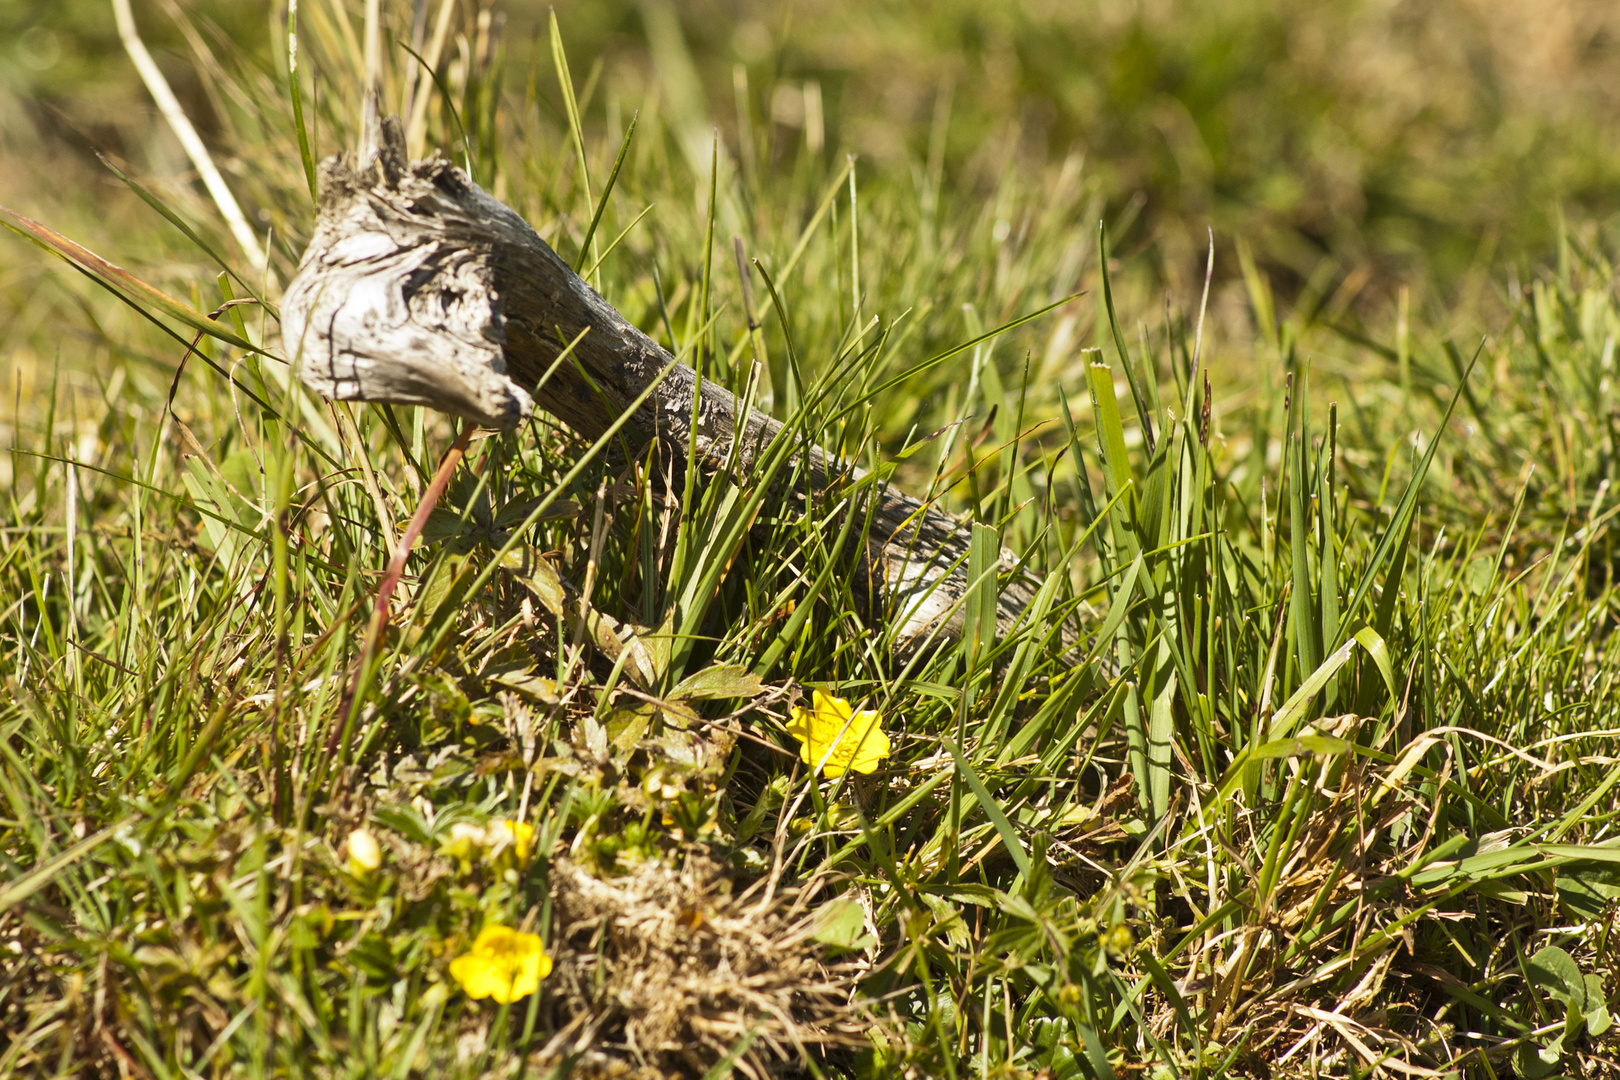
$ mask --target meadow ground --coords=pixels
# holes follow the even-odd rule
[[[582,439],[546,418],[472,444],[405,571],[388,636],[365,663],[367,618],[386,565],[456,427],[426,410],[323,402],[288,374],[275,306],[313,228],[316,162],[355,143],[367,5],[136,5],[133,22],[233,196],[221,196],[160,114],[102,5],[72,0],[0,12],[0,434],[0,1074],[108,1076],[1617,1076],[1613,927],[1620,895],[1616,497],[1619,310],[1609,216],[1620,206],[1615,13],[1567,0],[1528,16],[1479,0],[1402,4],[799,4],[770,16],[713,2],[567,5],[381,4],[383,97],[420,157],[439,150],[513,208],[637,326],[813,442],[869,470],[817,497],[794,497],[789,454],[746,476],[681,470],[659,449]],[[976,523],[964,639],[908,651],[850,570],[875,484],[922,494]],[[874,712],[889,749],[869,773],[807,767],[803,712],[821,693]],[[993,632],[997,541],[1042,588],[1028,618]]]

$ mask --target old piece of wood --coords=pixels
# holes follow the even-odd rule
[[[490,427],[511,428],[528,416],[533,392],[567,343],[578,338],[571,357],[547,378],[538,403],[588,439],[598,437],[655,382],[673,358],[579,278],[519,215],[481,190],[460,170],[441,158],[407,164],[399,122],[385,119],[376,153],[357,170],[346,157],[322,163],[318,227],[282,302],[284,345],[306,384],[322,395],[343,399],[429,405]],[[867,568],[900,625],[896,643],[903,651],[925,641],[956,640],[962,632],[970,530],[959,518],[889,487],[880,494],[865,545]],[[628,421],[632,441],[656,440],[682,460],[695,440],[700,467],[710,468],[731,459],[745,476],[783,425],[754,409],[740,415],[736,397],[683,364],[670,370]],[[1004,549],[997,627],[1005,633],[1032,600],[1039,582],[1019,571],[1015,557]],[[861,473],[813,449],[804,471],[817,489]]]

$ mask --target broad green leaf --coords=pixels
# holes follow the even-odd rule
[[[554,566],[545,557],[537,557],[532,560],[528,573],[518,575],[518,580],[535,595],[545,609],[555,616],[562,615],[566,598],[560,576]]]
[[[1602,977],[1596,973],[1586,973],[1584,977],[1585,995],[1585,1005],[1583,1016],[1589,1034],[1595,1038],[1604,1034],[1612,1025],[1612,1017],[1608,1010]]]
[[[848,950],[860,949],[872,939],[864,937],[864,914],[859,903],[851,898],[841,898],[823,905],[815,915],[815,928],[812,938],[821,943]]]
[[[473,527],[470,522],[464,522],[460,513],[447,507],[440,506],[433,509],[423,527],[420,540],[424,544],[433,544],[457,537],[471,531]]]
[[[1556,890],[1561,902],[1570,915],[1580,920],[1594,920],[1602,917],[1610,905],[1620,901],[1620,867],[1612,863],[1578,862],[1557,867]]]
[[[1562,1056],[1558,1046],[1538,1046],[1531,1041],[1519,1045],[1514,1056],[1514,1065],[1519,1076],[1531,1080],[1539,1080],[1552,1074],[1557,1068]]]
[[[651,703],[641,702],[629,708],[616,710],[604,718],[604,725],[609,739],[621,758],[627,758],[634,750],[648,730],[651,723],[658,710]]]
[[[447,553],[432,566],[424,583],[419,586],[416,596],[415,623],[425,624],[447,603],[464,594],[464,590],[458,590],[458,585],[466,586],[472,565],[472,556],[461,553]]]
[[[1112,497],[1130,490],[1132,483],[1132,472],[1124,438],[1123,423],[1114,389],[1112,372],[1108,364],[1094,362],[1087,367],[1100,451],[1103,459],[1108,496]],[[1134,532],[1134,512],[1131,499],[1127,496],[1125,504],[1116,517],[1116,539],[1127,553],[1134,553],[1138,546]]]
[[[669,696],[676,699],[703,700],[718,700],[736,698],[753,698],[763,690],[764,682],[747,668],[739,665],[714,665],[688,676],[679,683]]]
[[[499,686],[510,689],[542,704],[555,705],[560,701],[555,680],[523,671],[514,670],[498,672],[490,677],[490,681]]]
[[[1325,735],[1302,735],[1273,740],[1252,751],[1253,759],[1260,760],[1317,755],[1327,756],[1348,753],[1354,748],[1347,740]]]
[[[1556,946],[1548,945],[1537,951],[1526,963],[1526,972],[1532,984],[1568,1003],[1578,1012],[1584,1011],[1586,1002],[1584,981],[1578,965],[1566,951]]]
[[[1401,697],[1390,660],[1387,646],[1383,638],[1372,627],[1363,627],[1353,635],[1354,640],[1360,642],[1378,669],[1390,694],[1392,704],[1398,704]]]
[[[495,514],[494,523],[497,530],[507,530],[524,524],[544,500],[539,497],[508,503]],[[539,514],[534,517],[534,522],[569,520],[579,516],[581,509],[579,502],[569,499],[560,499],[545,505]]]

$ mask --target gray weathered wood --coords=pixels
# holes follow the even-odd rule
[[[388,118],[375,157],[358,170],[344,157],[323,162],[317,229],[281,305],[284,345],[307,385],[327,397],[427,405],[495,428],[511,428],[528,416],[534,392],[539,405],[588,438],[600,436],[669,367],[672,358],[579,278],[524,220],[443,159],[406,163],[397,118]],[[904,649],[930,638],[953,640],[961,635],[969,530],[960,519],[891,488],[881,493],[865,546],[868,573],[901,626],[896,641]],[[736,397],[681,363],[670,370],[628,421],[634,440],[658,442],[684,460],[691,442],[695,392],[698,465],[710,470],[731,459],[744,476],[783,425],[753,409],[740,416]],[[1017,572],[1014,556],[1003,550],[998,626],[1005,631],[1032,600],[1037,583]],[[813,449],[805,473],[817,488],[860,472]],[[570,359],[548,374],[564,345],[584,332]]]

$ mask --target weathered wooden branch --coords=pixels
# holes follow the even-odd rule
[[[528,416],[537,386],[540,405],[587,438],[598,437],[654,383],[673,358],[580,279],[517,213],[491,197],[443,158],[407,164],[398,119],[387,119],[374,158],[356,170],[344,157],[323,162],[317,229],[281,304],[284,346],[308,386],[329,398],[429,405],[491,427],[511,428]],[[905,649],[933,636],[947,641],[961,636],[969,530],[959,518],[889,488],[880,494],[865,545],[867,567],[901,626],[896,642]],[[753,409],[740,416],[736,397],[683,365],[675,365],[628,421],[633,441],[658,440],[668,452],[684,460],[692,442],[695,391],[698,465],[709,469],[731,459],[744,477],[783,425]],[[1002,583],[997,623],[1006,630],[1031,601],[1038,583],[1016,572]],[[805,472],[816,489],[859,472],[813,449]],[[554,365],[564,345],[578,338],[570,360]],[[1014,557],[1002,552],[1002,571],[1015,571]]]

